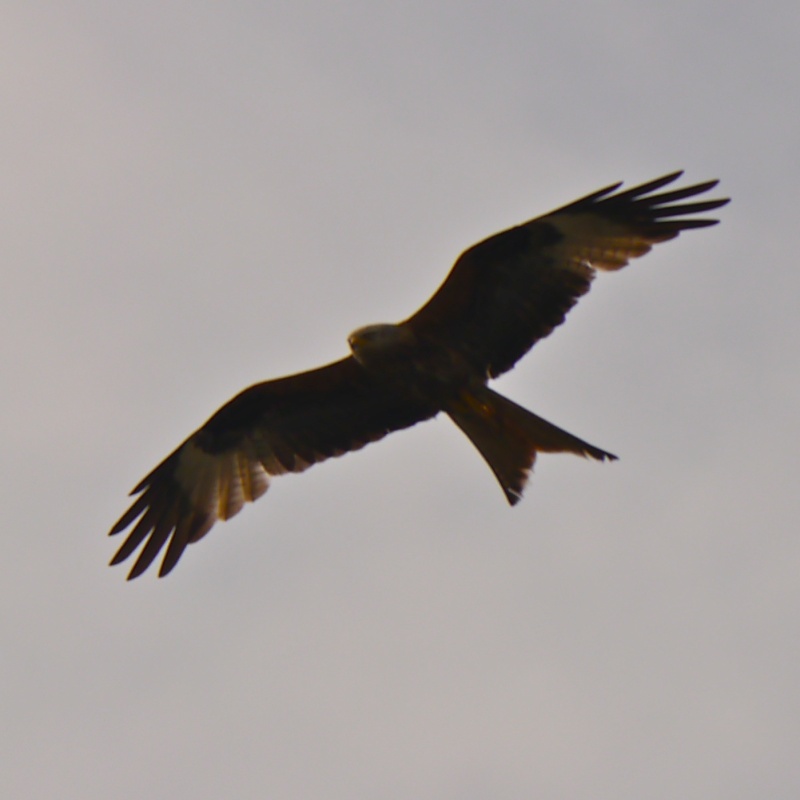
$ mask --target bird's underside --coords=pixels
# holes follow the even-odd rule
[[[652,245],[675,237],[683,230],[713,225],[717,221],[693,216],[725,205],[726,199],[683,202],[715,187],[716,180],[658,193],[681,175],[677,172],[624,192],[617,183],[543,216],[490,237],[463,252],[435,295],[414,315],[398,325],[370,325],[348,337],[352,355],[321,368],[252,386],[229,401],[134,488],[135,501],[109,532],[115,535],[133,526],[111,562],[117,565],[141,549],[128,578],[139,576],[166,547],[158,575],[164,576],[174,567],[187,545],[202,538],[218,520],[228,519],[267,490],[271,476],[300,471],[320,461],[355,450],[390,433],[445,412],[470,439],[491,468],[511,505],[519,500],[538,452],[568,452],[600,460],[616,458],[538,417],[488,388],[488,381],[508,370],[538,341],[560,324],[571,307],[586,293],[597,270],[616,270],[649,251]]]

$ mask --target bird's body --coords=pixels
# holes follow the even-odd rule
[[[300,471],[324,459],[355,450],[390,433],[445,412],[471,440],[492,469],[511,504],[518,502],[538,452],[570,452],[600,460],[616,457],[567,433],[489,389],[488,381],[511,368],[538,340],[548,335],[589,287],[596,270],[616,270],[682,230],[713,225],[716,220],[678,218],[721,207],[727,200],[676,203],[712,189],[714,181],[653,195],[681,175],[675,173],[621,193],[616,184],[536,219],[490,237],[462,253],[439,291],[414,315],[400,324],[369,325],[349,335],[350,356],[321,368],[256,385],[235,396],[133,489],[139,496],[111,530],[114,535],[135,524],[111,563],[123,562],[144,543],[129,577],[140,575],[166,546],[159,574],[164,576],[174,567],[187,545],[203,537],[218,519],[227,519],[266,491],[271,476]]]

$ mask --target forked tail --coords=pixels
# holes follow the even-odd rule
[[[614,461],[617,457],[590,444],[561,429],[486,387],[476,390],[466,391],[445,411],[475,445],[494,473],[511,505],[516,504],[520,499],[538,452],[569,452],[603,461],[607,459]]]

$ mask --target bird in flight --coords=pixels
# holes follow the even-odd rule
[[[397,324],[377,324],[359,328],[348,337],[350,356],[319,368],[251,386],[234,397],[144,478],[130,493],[138,496],[109,532],[114,536],[133,526],[110,564],[119,564],[141,548],[127,579],[140,576],[166,547],[159,571],[161,577],[173,570],[188,544],[198,541],[220,520],[227,520],[267,491],[271,476],[300,471],[328,458],[342,455],[443,412],[465,433],[492,470],[511,505],[519,501],[538,452],[568,452],[602,461],[617,457],[553,425],[490,389],[487,382],[512,368],[531,347],[564,321],[566,314],[588,290],[597,270],[616,270],[684,230],[714,225],[718,221],[694,216],[726,205],[728,198],[683,202],[712,190],[717,180],[660,192],[683,173],[677,172],[621,192],[622,183],[613,184],[549,213],[489,237],[463,252],[438,290],[413,316]]]

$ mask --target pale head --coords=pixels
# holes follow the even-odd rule
[[[412,330],[405,325],[391,324],[372,324],[358,329],[348,336],[348,343],[354,357],[362,366],[369,367],[407,355],[416,343],[416,338]]]

